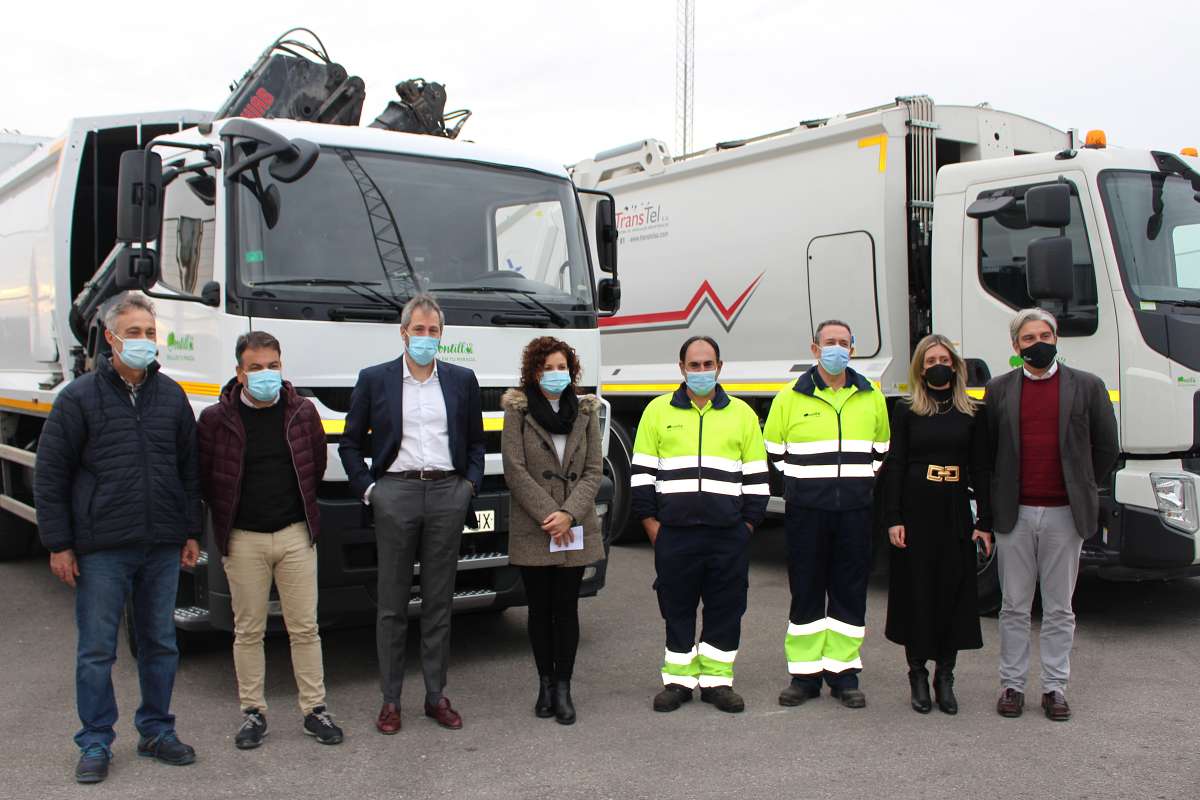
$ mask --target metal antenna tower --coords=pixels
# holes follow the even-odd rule
[[[692,151],[694,91],[694,32],[695,10],[694,0],[677,0],[677,24],[675,82],[675,104],[677,157],[685,155]]]

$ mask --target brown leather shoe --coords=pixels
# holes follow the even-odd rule
[[[1070,709],[1063,692],[1057,691],[1046,692],[1042,698],[1041,704],[1047,718],[1053,721],[1066,721],[1070,719],[1071,715]]]
[[[399,732],[401,728],[401,717],[399,709],[395,704],[389,703],[385,703],[380,710],[376,723],[377,730],[381,733],[387,735],[393,735]]]
[[[1005,688],[997,703],[997,713],[1003,717],[1012,718],[1020,717],[1023,711],[1024,699],[1024,693],[1010,688]]]
[[[425,704],[425,715],[433,719],[441,726],[448,729],[457,730],[463,728],[463,722],[461,716],[453,710],[448,699],[443,696],[435,706]]]

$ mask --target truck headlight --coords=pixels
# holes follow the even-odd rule
[[[1200,512],[1198,512],[1195,482],[1191,476],[1172,474],[1151,473],[1151,479],[1157,503],[1159,515],[1166,524],[1189,533],[1195,533],[1200,526]]]

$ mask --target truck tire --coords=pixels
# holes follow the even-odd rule
[[[999,611],[1002,601],[1001,589],[998,571],[998,561],[994,543],[991,556],[985,556],[982,546],[977,544],[977,577],[978,611],[981,616],[992,615]]]
[[[23,558],[31,554],[36,536],[36,526],[24,519],[6,511],[0,511],[0,561]]]
[[[605,471],[613,483],[613,493],[612,506],[609,512],[611,535],[610,541],[614,544],[631,541],[634,527],[640,529],[640,525],[631,518],[630,508],[631,502],[629,481],[631,473],[632,439],[621,423],[616,418],[611,421],[611,433],[604,465]]]

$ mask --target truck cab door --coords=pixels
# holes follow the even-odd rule
[[[1012,349],[1009,325],[1018,310],[1040,305],[1059,319],[1059,361],[1101,376],[1115,398],[1119,379],[1118,338],[1113,294],[1107,271],[1094,265],[1103,252],[1098,234],[1100,217],[1082,172],[1053,173],[977,184],[967,188],[965,200],[968,207],[979,198],[1006,192],[1022,197],[1029,187],[1057,182],[1062,176],[1071,186],[1071,222],[1065,230],[1073,249],[1074,295],[1070,301],[1034,301],[1028,294],[1025,251],[1032,240],[1057,234],[1057,230],[1026,224],[1023,203],[984,219],[963,218],[962,298],[963,356],[969,359],[981,359],[993,377],[1022,364]]]

